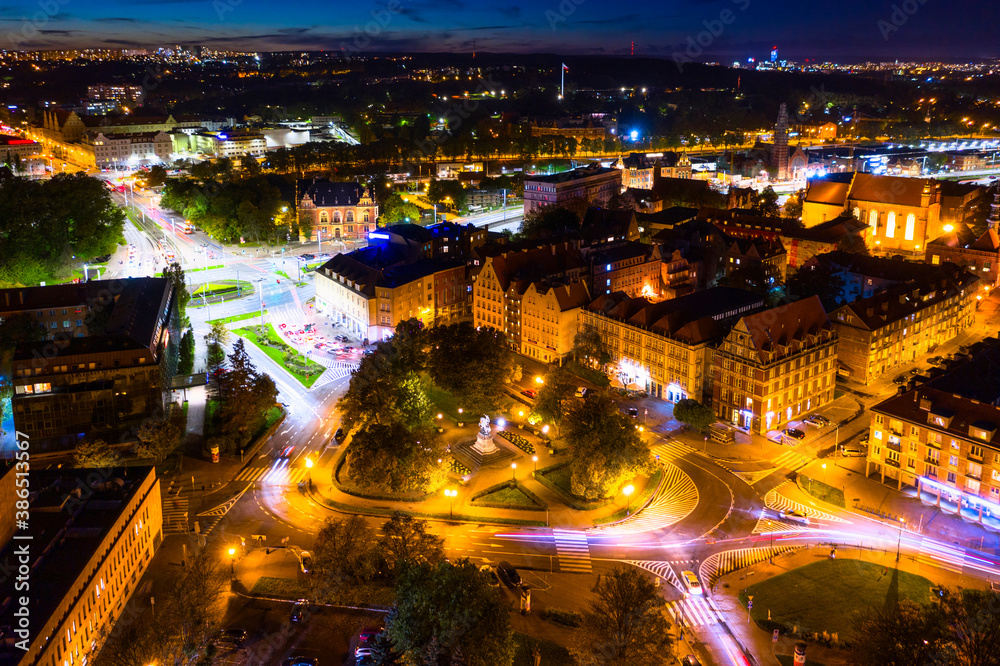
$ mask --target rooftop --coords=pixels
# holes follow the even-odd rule
[[[600,166],[598,162],[594,162],[589,165],[567,171],[549,175],[537,174],[525,174],[523,177],[524,182],[556,184],[567,183],[576,180],[602,175],[614,174],[620,176],[620,170],[613,168]]]
[[[370,195],[366,187],[357,182],[332,182],[324,179],[300,180],[298,190],[305,197],[309,197],[313,204],[318,207],[333,206],[357,206],[363,197]]]

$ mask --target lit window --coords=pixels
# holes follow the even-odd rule
[[[904,235],[906,240],[913,240],[915,224],[915,215],[911,213],[907,215]]]
[[[895,221],[896,217],[895,212],[889,212],[887,216],[886,229],[885,234],[887,238],[893,238],[895,230]]]

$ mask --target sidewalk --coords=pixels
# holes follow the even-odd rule
[[[727,624],[740,643],[754,655],[761,666],[774,666],[778,664],[777,655],[792,655],[795,644],[802,640],[781,635],[776,643],[772,642],[772,634],[747,621],[747,608],[738,598],[740,591],[747,587],[808,564],[825,559],[829,556],[829,547],[819,547],[794,551],[774,558],[774,564],[764,561],[753,566],[751,570],[741,569],[720,578],[712,596],[719,609],[726,613]],[[897,564],[894,552],[842,547],[837,548],[837,558],[842,560],[855,559],[926,577],[935,583],[954,588],[984,588],[983,581],[918,562],[912,555],[905,554]],[[813,643],[807,643],[807,663],[821,663],[830,666],[847,663],[847,653],[841,649],[829,648]]]

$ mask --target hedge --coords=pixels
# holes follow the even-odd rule
[[[587,511],[597,509],[607,505],[610,500],[606,499],[596,500],[587,500],[568,493],[556,484],[546,477],[546,473],[571,465],[571,461],[564,461],[541,469],[536,472],[535,477],[538,481],[558,495],[562,501],[570,507],[576,510]]]
[[[469,501],[479,506],[490,508],[536,511],[543,511],[548,509],[548,504],[524,486],[516,481],[505,481],[489,487],[473,495]],[[530,500],[537,505],[534,507],[525,507],[519,506],[513,507],[506,504],[479,500],[483,497],[503,489],[513,487],[525,495]]]

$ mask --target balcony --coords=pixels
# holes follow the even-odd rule
[[[900,461],[887,458],[885,460],[886,465],[892,466],[897,468],[901,468]]]
[[[901,452],[901,443],[897,442],[887,441],[885,445],[887,449],[892,451]]]
[[[928,439],[927,443],[926,443],[928,447],[938,450],[942,450],[942,446],[940,442],[935,442],[930,439]]]
[[[982,474],[967,470],[965,474],[966,477],[979,481],[982,479]]]
[[[940,465],[940,459],[937,457],[933,457],[929,455],[926,455],[924,461],[927,463],[935,465]]]

